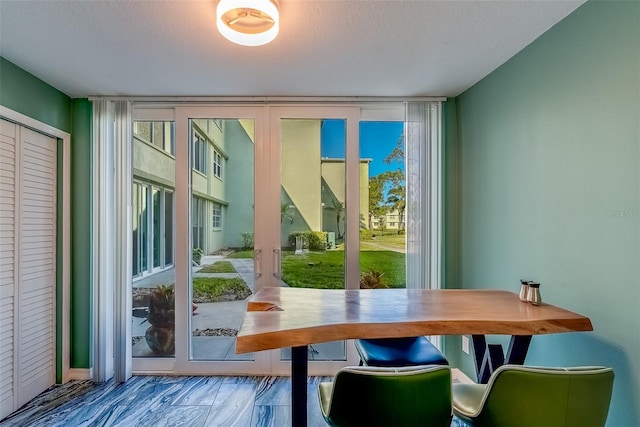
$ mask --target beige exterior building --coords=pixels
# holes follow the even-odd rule
[[[192,244],[194,248],[201,248],[205,254],[228,247],[241,247],[246,244],[242,235],[253,233],[254,221],[253,201],[254,131],[253,122],[240,120],[195,119],[191,122],[192,166],[192,195],[191,206]],[[282,120],[281,167],[283,217],[281,223],[281,244],[287,247],[289,234],[295,231],[322,231],[333,232],[338,240],[344,235],[345,160],[321,158],[321,120]],[[174,244],[175,132],[173,122],[134,122],[133,165],[133,273],[135,277],[162,270],[173,265]],[[368,182],[369,160],[361,160],[360,173],[360,211],[364,218],[368,215]]]
[[[344,233],[345,171],[345,160],[336,158],[321,158],[321,120],[308,120],[292,119],[282,121],[282,139],[281,148],[282,170],[282,191],[283,217],[281,223],[281,243],[286,246],[289,234],[296,231],[319,231],[334,232],[336,239],[340,239]],[[360,213],[366,217],[368,213],[369,185],[369,160],[362,159],[360,165],[360,192],[359,205]]]
[[[376,217],[372,218],[371,224],[373,229],[379,229],[384,221],[384,226],[385,230],[399,230],[401,223],[404,224],[404,228],[406,228],[406,213],[404,213],[401,222],[400,212],[397,210],[393,210],[380,217]]]
[[[197,119],[191,121],[192,167],[191,184],[192,188],[191,211],[192,235],[192,246],[208,253],[227,247],[239,247],[243,245],[242,232],[253,232],[253,123],[237,120]],[[134,180],[132,192],[133,224],[133,276],[141,276],[173,266],[174,244],[175,135],[174,122],[150,122],[136,121],[133,126],[133,170]]]

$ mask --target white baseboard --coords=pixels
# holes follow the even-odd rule
[[[453,368],[452,371],[452,377],[454,382],[465,384],[473,384],[476,383],[459,369],[457,368]]]
[[[86,369],[84,368],[71,368],[69,374],[69,380],[91,380],[93,376],[93,368]],[[453,367],[452,372],[452,377],[455,382],[467,384],[472,384],[476,383],[459,369]]]
[[[91,380],[93,376],[93,368],[71,368],[69,374],[69,379],[72,380]]]

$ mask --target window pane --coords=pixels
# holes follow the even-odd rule
[[[141,269],[144,273],[148,268],[147,259],[148,261],[148,241],[150,233],[147,227],[149,223],[148,218],[150,213],[148,210],[148,190],[146,186],[141,186],[140,191],[139,219],[140,231],[140,240],[141,262]]]
[[[175,324],[174,311],[175,289],[175,275],[173,265],[173,192],[175,185],[175,160],[171,151],[174,146],[173,133],[165,131],[173,128],[173,122],[152,121],[142,122],[136,121],[132,124],[134,129],[133,146],[133,198],[132,202],[133,214],[132,228],[133,242],[133,267],[132,312],[132,357],[173,357],[175,350]]]
[[[134,138],[142,140],[146,142],[151,143],[152,139],[151,132],[152,134],[151,126],[151,122],[142,122],[136,121],[134,123],[133,130]]]
[[[193,196],[192,203],[192,240],[193,248],[197,248],[202,249],[202,243],[200,239],[200,234],[199,230],[201,226],[200,223],[200,218],[201,202],[199,198]]]
[[[281,226],[282,282],[291,287],[345,289],[345,258],[344,245],[345,223],[345,175],[346,129],[345,120],[299,119],[283,119],[280,124],[281,130]],[[346,347],[343,341],[315,344],[309,347],[309,359],[326,361],[335,360],[346,360]],[[291,349],[282,349],[281,358],[288,361],[291,357]]]
[[[361,194],[367,194],[366,199],[361,201],[360,212],[360,288],[406,288],[406,273],[405,214],[406,208],[403,122],[360,122]]]
[[[153,230],[152,239],[153,267],[159,267],[161,264],[160,252],[162,247],[161,234],[161,211],[162,213],[161,204],[161,192],[157,187],[153,187],[152,192],[152,201],[153,205],[152,218],[152,224]]]
[[[168,266],[173,264],[173,230],[174,226],[173,215],[174,210],[173,199],[173,193],[169,191],[165,191],[165,202],[164,206],[165,218],[164,237],[165,243],[165,265]]]
[[[175,137],[174,132],[174,122],[165,122],[135,121],[133,124],[133,131],[134,141],[142,141],[152,145],[172,156],[175,154],[175,145],[174,141]]]
[[[219,204],[213,204],[212,211],[213,211],[212,218],[212,224],[213,228],[221,228],[221,205]]]
[[[135,183],[134,182],[132,190],[132,265],[133,277],[137,276],[141,273],[140,266],[140,253],[139,240],[140,236],[139,223],[139,184]]]
[[[200,154],[192,156],[191,175],[191,192],[192,258],[194,266],[190,287],[192,307],[195,315],[191,317],[190,353],[192,360],[223,361],[254,360],[254,354],[235,354],[235,337],[246,311],[247,297],[254,291],[253,262],[254,200],[254,124],[252,120],[227,119],[191,119],[192,148]],[[228,154],[229,171],[224,182],[219,179],[222,158],[217,149]],[[206,159],[211,159],[209,166],[214,173],[203,174],[199,168],[206,164]]]
[[[222,162],[223,157],[216,151],[214,151],[213,159],[214,157],[213,166],[213,172],[215,176],[221,179],[222,177]]]

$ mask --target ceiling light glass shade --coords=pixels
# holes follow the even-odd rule
[[[217,7],[217,28],[224,37],[237,44],[248,46],[259,46],[270,42],[276,37],[279,31],[279,12],[275,3],[270,0],[219,0]]]

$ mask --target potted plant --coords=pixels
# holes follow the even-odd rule
[[[201,248],[197,247],[192,249],[192,260],[198,265],[200,265],[201,258],[204,252],[203,251]]]
[[[371,271],[369,272],[361,273],[360,280],[360,289],[372,289],[389,288],[383,281],[382,277],[385,274],[377,271]]]
[[[146,330],[145,335],[146,342],[154,353],[162,355],[173,355],[175,352],[175,292],[173,286],[160,285],[149,294],[149,305],[147,319],[151,326]]]

